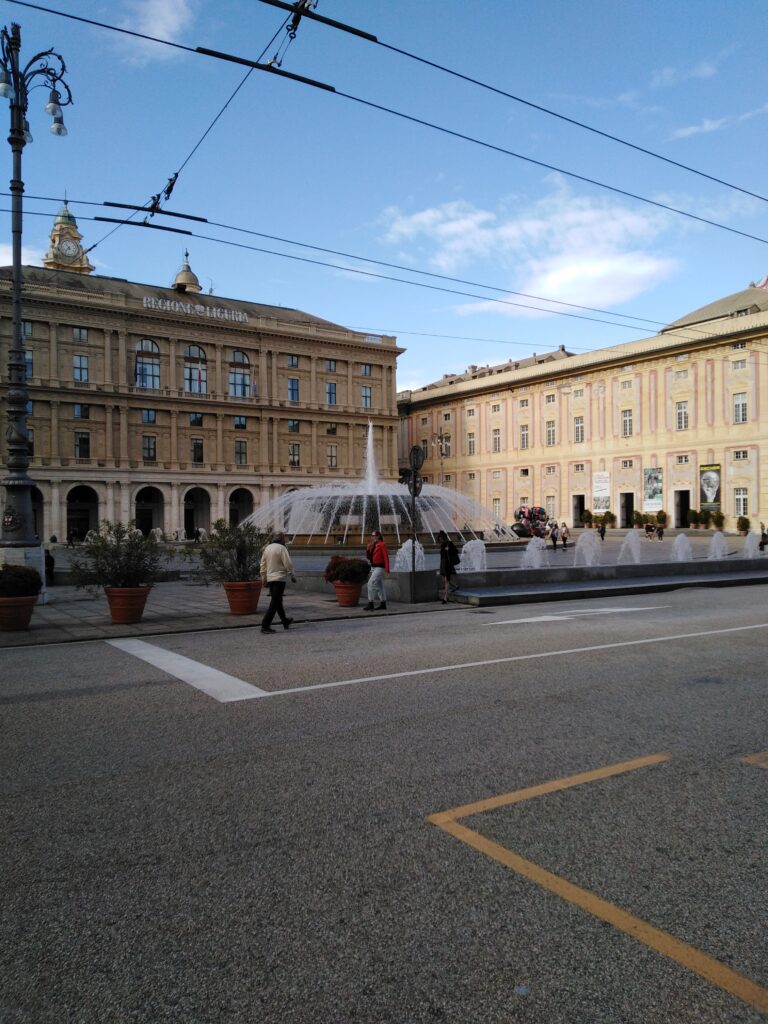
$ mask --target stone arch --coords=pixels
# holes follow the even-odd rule
[[[71,488],[67,494],[66,501],[66,529],[67,537],[74,535],[76,539],[82,540],[89,530],[97,530],[99,525],[99,500],[97,492],[91,486],[80,484]]]
[[[165,503],[164,496],[161,490],[155,486],[146,485],[139,488],[134,498],[134,517],[137,527],[147,536],[152,529],[164,529],[164,511]]]
[[[211,496],[206,488],[198,486],[192,486],[185,492],[183,500],[184,528],[187,538],[194,538],[198,529],[203,529],[209,532],[211,525]]]
[[[228,516],[230,524],[238,524],[253,513],[254,509],[254,498],[251,491],[243,487],[233,489],[229,496],[228,507]]]

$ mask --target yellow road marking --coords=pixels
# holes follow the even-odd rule
[[[741,759],[742,763],[750,765],[756,765],[756,766],[768,769],[768,751],[764,752],[758,753],[745,757]]]
[[[538,796],[667,761],[671,755],[657,754],[553,781],[430,815],[427,820],[492,859],[615,927],[735,996],[762,1012],[768,1012],[768,990],[686,943],[626,912],[595,895],[546,870],[458,822],[460,818],[531,799]]]

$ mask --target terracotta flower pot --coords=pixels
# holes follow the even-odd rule
[[[229,603],[231,614],[236,615],[256,614],[262,588],[262,580],[251,580],[239,582],[224,582],[223,586]]]
[[[363,584],[339,581],[332,582],[336,592],[338,604],[343,607],[354,607],[358,606],[360,596]]]
[[[123,588],[113,587],[105,587],[104,589],[109,605],[113,624],[134,624],[141,620],[148,596],[150,591],[150,587]]]
[[[10,631],[15,630],[29,630],[33,609],[38,599],[38,595],[25,596],[0,597],[0,630]]]

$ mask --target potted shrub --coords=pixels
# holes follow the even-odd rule
[[[750,529],[751,523],[749,518],[745,516],[739,516],[737,519],[737,529],[740,535],[744,536],[748,533]]]
[[[327,565],[324,574],[325,581],[333,583],[339,605],[346,607],[357,607],[363,584],[367,579],[370,571],[370,565],[366,559],[341,556],[332,556]]]
[[[695,529],[699,529],[700,518],[700,514],[698,510],[694,509],[689,509],[687,513],[687,518],[688,524],[691,528]]]
[[[656,514],[656,523],[662,527],[666,527],[668,519],[667,513],[663,510],[659,510]]]
[[[615,527],[617,519],[616,515],[610,511],[606,511],[603,516],[603,521],[606,527],[612,528]]]
[[[644,526],[644,522],[645,522],[643,514],[637,510],[634,510],[632,514],[632,521],[633,527],[639,528]]]
[[[114,625],[140,622],[150,589],[158,577],[164,552],[153,535],[145,536],[132,524],[112,523],[104,520],[99,531],[90,531],[80,547],[80,555],[70,563],[70,571],[78,588],[102,587],[106,595]]]
[[[249,523],[235,525],[220,519],[214,523],[207,541],[197,549],[200,562],[200,574],[207,584],[212,581],[223,584],[232,615],[255,614],[262,589],[260,575],[260,564],[263,551],[270,541],[270,534],[260,530]]]
[[[711,516],[712,524],[715,530],[721,531],[723,528],[725,520],[725,514],[719,511],[714,511]]]
[[[699,512],[699,523],[702,529],[708,529],[710,526],[712,518],[712,511],[705,509]]]
[[[588,508],[582,511],[580,518],[582,525],[586,528],[591,527],[593,520],[593,514]]]
[[[0,630],[25,630],[29,628],[33,609],[42,586],[41,575],[32,567],[8,564],[0,567]]]

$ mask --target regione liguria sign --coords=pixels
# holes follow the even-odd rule
[[[239,323],[248,323],[248,315],[241,311],[200,304],[188,303],[177,300],[164,299],[143,296],[143,308],[148,309],[174,313],[182,313],[192,316]]]

